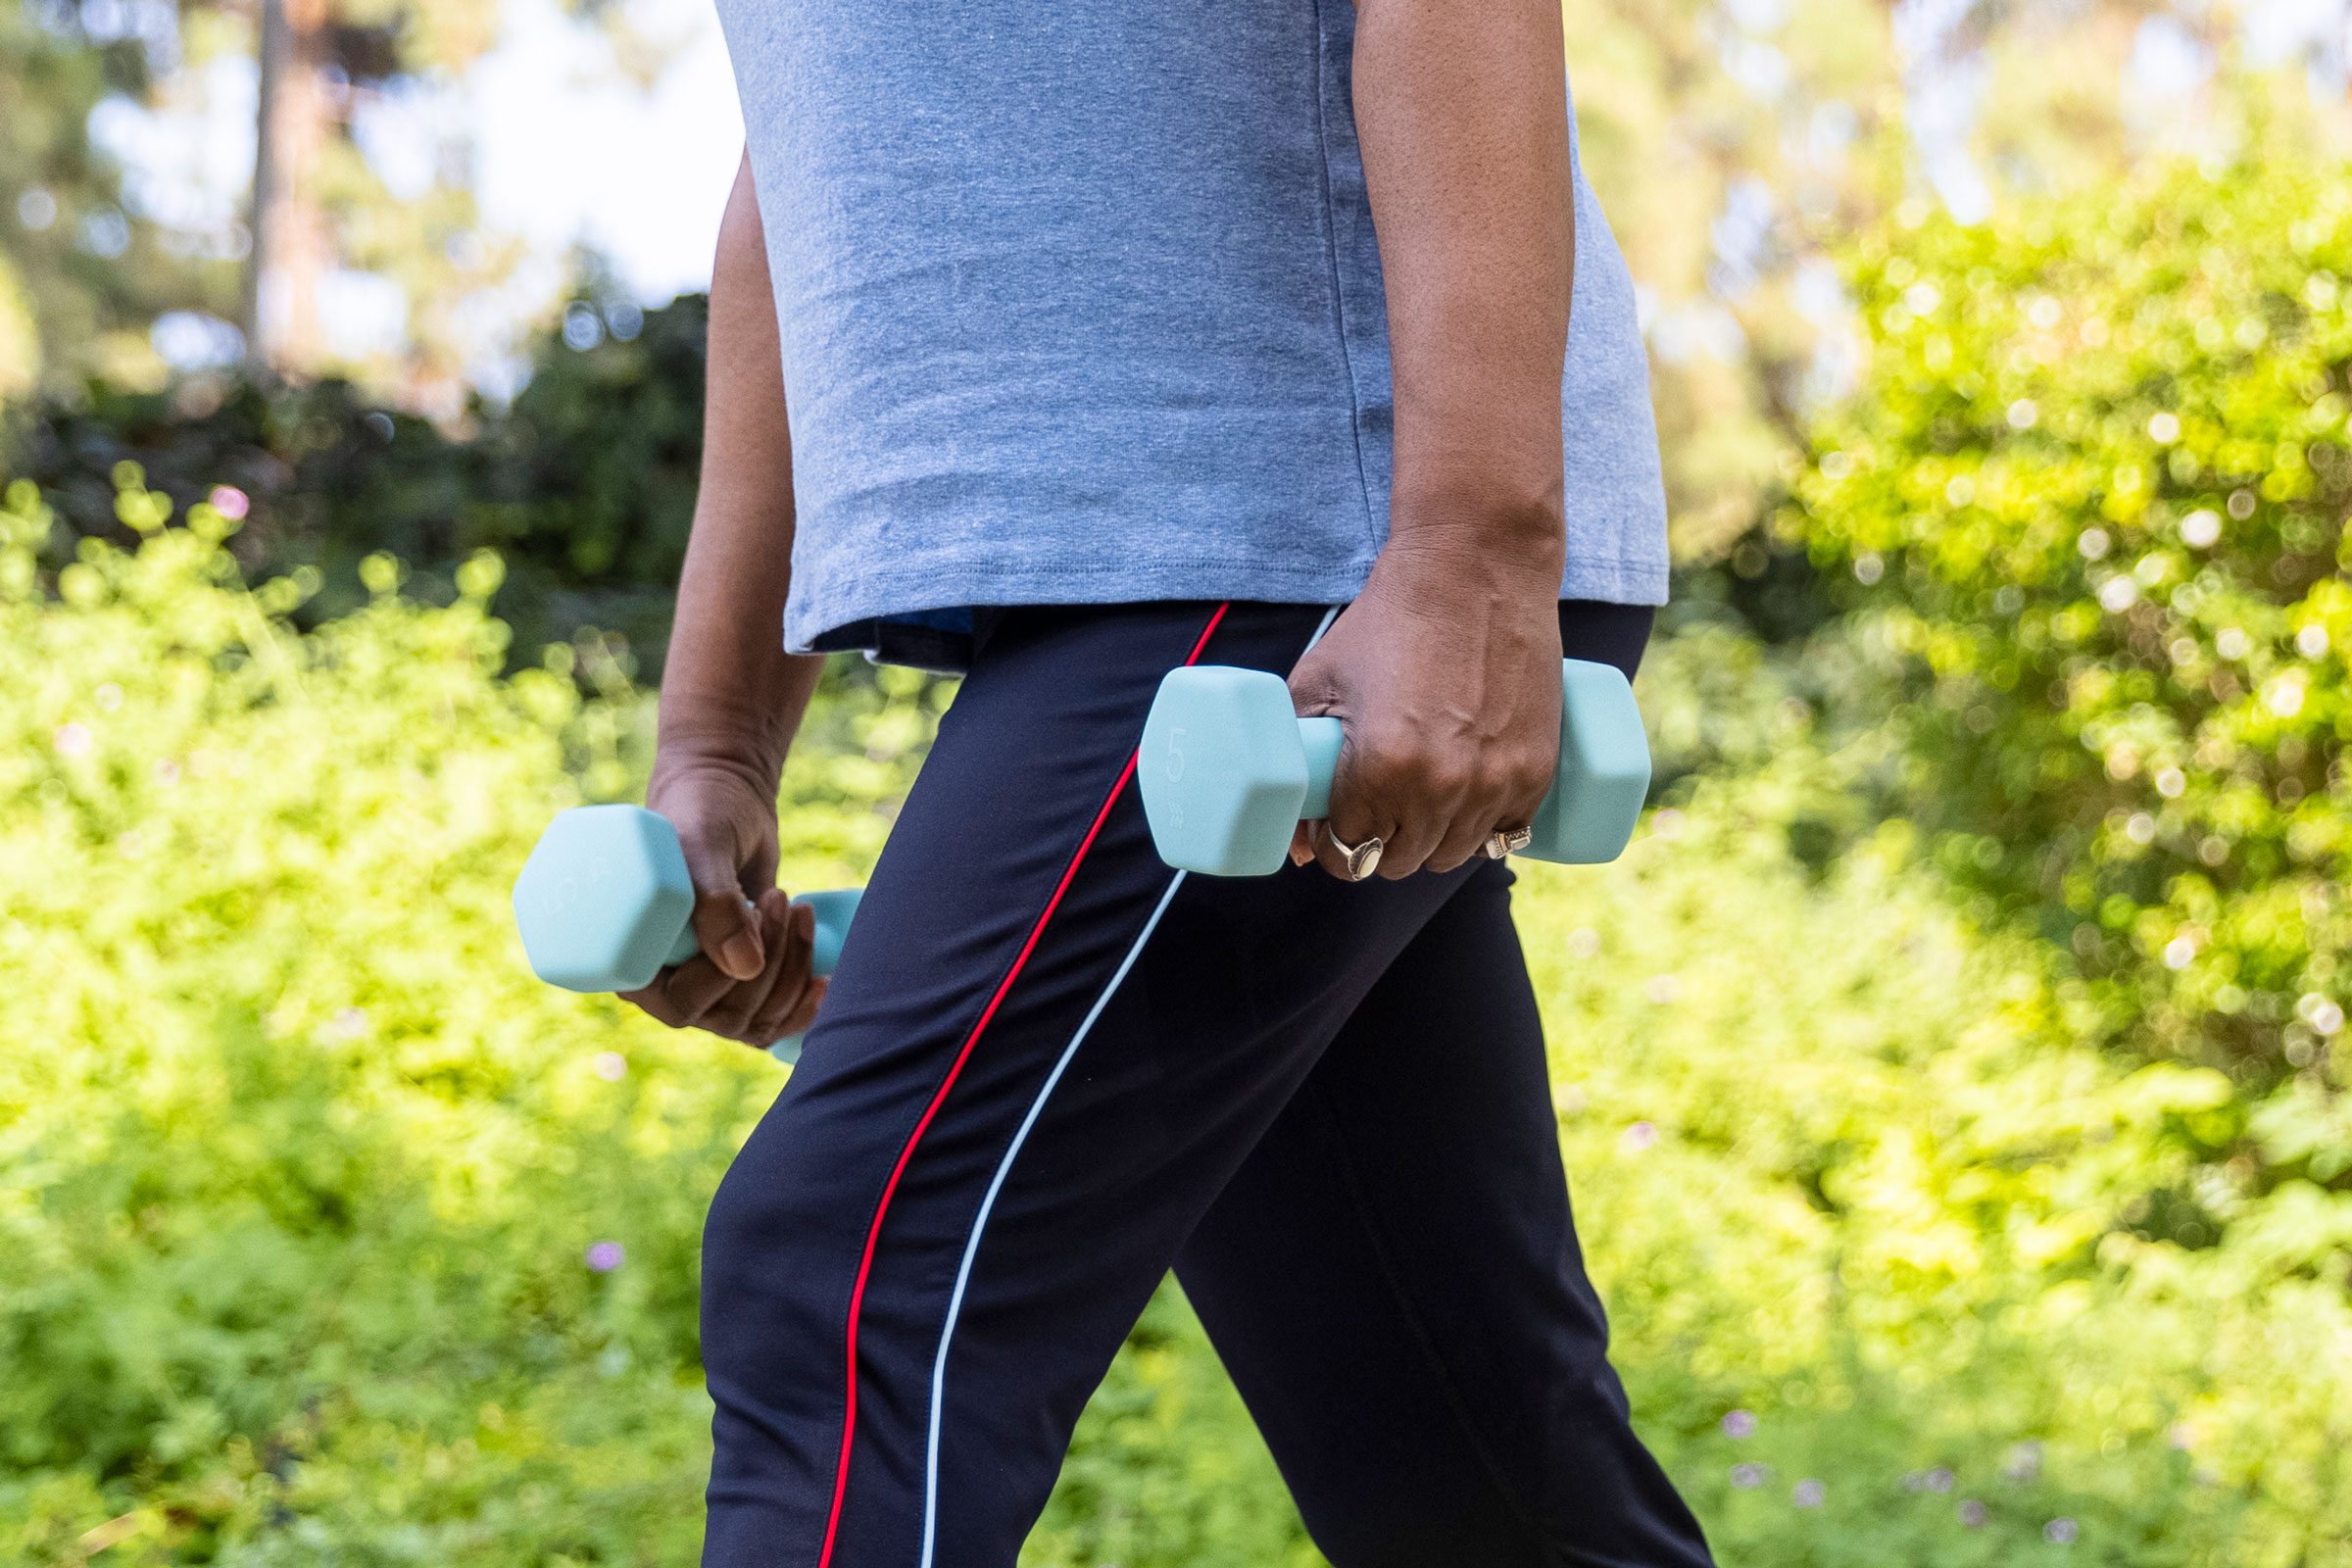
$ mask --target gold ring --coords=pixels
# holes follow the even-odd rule
[[[1490,858],[1498,859],[1524,849],[1532,842],[1532,827],[1524,825],[1515,828],[1494,830],[1486,841],[1486,853]]]
[[[1385,840],[1377,834],[1356,845],[1348,845],[1339,837],[1326,820],[1322,830],[1331,847],[1338,851],[1346,861],[1344,875],[1349,882],[1359,882],[1372,875],[1379,864],[1385,846]]]

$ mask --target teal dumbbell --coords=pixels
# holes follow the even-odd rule
[[[1163,678],[1151,710],[1138,756],[1138,777],[1148,820],[1160,858],[1173,867],[1213,875],[1263,875],[1285,866],[1295,826],[1327,815],[1332,778],[1343,738],[1338,718],[1297,716],[1287,684],[1278,674],[1230,666],[1178,667]],[[1519,854],[1560,863],[1599,863],[1617,858],[1630,839],[1648,789],[1651,767],[1645,733],[1630,684],[1615,666],[1579,660],[1562,661],[1563,719],[1556,780],[1531,824],[1532,840]]]
[[[650,984],[662,968],[685,962],[700,952],[690,922],[695,894],[675,830],[666,818],[626,804],[573,808],[557,814],[528,857],[512,892],[514,909],[528,962],[543,981],[577,992],[628,992]],[[858,889],[810,894],[795,901],[815,910],[812,971],[820,977],[832,974],[860,896]],[[768,1048],[787,1064],[798,1059],[800,1040],[796,1035]]]

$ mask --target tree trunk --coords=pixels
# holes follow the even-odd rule
[[[313,190],[318,159],[331,132],[331,111],[321,74],[326,52],[325,0],[261,0],[260,57],[256,155],[252,191],[251,247],[245,271],[242,306],[249,364],[278,375],[300,373],[316,367],[324,350],[318,309],[318,284],[331,258],[330,236]]]

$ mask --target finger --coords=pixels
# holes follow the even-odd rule
[[[806,1032],[815,1021],[829,988],[829,980],[813,977],[803,989],[790,1008],[779,1012],[770,1007],[757,1023],[758,1038],[763,1043],[771,1044],[776,1040]]]
[[[786,902],[782,908],[784,921],[776,942],[781,955],[777,982],[746,1028],[745,1037],[761,1046],[772,1045],[779,1037],[798,1031],[786,1028],[784,1023],[802,1010],[803,1001],[811,987],[819,983],[812,976],[814,909]]]
[[[776,990],[797,984],[791,973],[792,943],[788,940],[794,910],[782,890],[770,889],[758,901],[757,914],[766,957],[760,973],[752,979],[738,982],[700,1019],[699,1026],[713,1033],[750,1043],[766,1044],[754,1039],[750,1028],[760,1013],[768,1007]]]
[[[1315,860],[1317,824],[1302,821],[1295,827],[1289,852],[1290,862],[1296,866],[1307,865]]]
[[[763,1048],[787,1032],[778,1022],[794,1012],[811,982],[814,925],[814,910],[793,903],[779,890],[774,897],[775,927],[771,937],[770,966],[775,979],[760,1004],[746,1020],[738,1036]],[[762,900],[763,912],[770,905]]]
[[[709,958],[699,956],[675,968],[661,982],[680,1019],[679,1027],[703,1027],[706,1016],[740,983],[713,964]]]
[[[1389,824],[1383,851],[1375,874],[1390,880],[1400,880],[1421,869],[1449,827],[1454,813],[1449,800],[1426,791],[1417,791],[1401,799],[1373,806],[1365,814],[1370,820],[1384,820]],[[1343,814],[1335,808],[1335,817]]]
[[[1419,869],[1444,833],[1452,813],[1449,792],[1441,792],[1415,771],[1410,752],[1382,754],[1369,748],[1352,747],[1343,752],[1334,785],[1331,828],[1351,843],[1361,843],[1363,835],[1378,832],[1385,844],[1373,874],[1397,881]]]
[[[1497,789],[1483,789],[1472,792],[1472,800],[1487,803],[1462,809],[1427,862],[1431,870],[1447,871],[1474,859],[1490,857],[1489,844],[1496,834],[1531,825],[1540,811],[1550,788],[1556,761],[1546,753],[1538,761],[1516,768],[1517,783]]]
[[[700,952],[730,980],[751,980],[762,971],[765,955],[753,903],[744,891],[744,868],[735,862],[732,847],[707,835],[681,836],[681,846],[696,895],[692,925]]]
[[[673,1028],[684,1027],[678,1009],[668,997],[664,984],[665,974],[645,988],[617,994],[621,1000],[630,1004],[666,1026]]]
[[[1489,843],[1503,827],[1523,825],[1529,817],[1515,814],[1512,808],[1487,791],[1473,797],[1487,804],[1470,806],[1457,812],[1425,862],[1427,869],[1439,872],[1451,871],[1474,859],[1489,858]]]
[[[1383,854],[1376,874],[1387,880],[1401,880],[1428,867],[1428,862],[1450,824],[1449,819],[1417,813],[1414,819],[1400,826]]]
[[[1484,786],[1477,760],[1460,751],[1438,754],[1421,754],[1404,760],[1398,786],[1409,792],[1409,804],[1397,812],[1404,820],[1394,861],[1384,857],[1380,874],[1399,879],[1423,870],[1451,870],[1480,847],[1497,810],[1494,791]]]
[[[1425,869],[1440,873],[1452,871],[1473,860],[1488,858],[1488,847],[1495,828],[1481,829],[1476,825],[1482,818],[1466,815],[1456,818],[1423,863]]]
[[[779,890],[775,895],[778,923],[774,938],[776,982],[755,1017],[747,1024],[745,1037],[763,1047],[787,1031],[774,1026],[774,1019],[791,1014],[814,981],[812,970],[816,920],[813,908],[794,903]]]
[[[1315,824],[1311,842],[1315,863],[1342,881],[1356,881],[1385,870],[1392,838],[1397,828],[1394,821],[1374,818],[1359,809],[1336,820]],[[1341,846],[1359,847],[1375,836],[1383,842],[1375,871],[1358,877],[1351,870],[1351,858]],[[1382,820],[1379,829],[1369,825],[1376,820]]]
[[[1373,798],[1366,769],[1359,765],[1364,756],[1351,730],[1346,736],[1334,767],[1329,814],[1311,840],[1316,861],[1327,871],[1344,881],[1360,880],[1350,871],[1350,858],[1341,845],[1359,847],[1375,836],[1383,840],[1378,868],[1384,869],[1401,824],[1392,810]]]
[[[662,972],[648,986],[622,997],[671,1028],[694,1027],[707,1011],[735,982],[700,956]]]

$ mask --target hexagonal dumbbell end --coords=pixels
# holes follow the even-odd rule
[[[1642,717],[1628,679],[1614,665],[1567,659],[1563,662],[1563,719],[1560,756],[1554,783],[1532,823],[1533,840],[1520,854],[1559,863],[1600,863],[1615,859],[1626,848],[1645,800],[1651,776],[1651,760]]]
[[[695,894],[673,826],[658,814],[634,806],[602,804],[559,812],[534,847],[514,886],[513,905],[525,952],[534,973],[549,983],[579,992],[626,992],[649,985],[662,966],[685,961],[697,953],[689,923]]]
[[[1309,783],[1307,758],[1286,681],[1270,672],[1228,666],[1197,665],[1171,670],[1162,680],[1149,714],[1138,756],[1138,785],[1157,853],[1170,866],[1210,875],[1259,875],[1283,866],[1295,825],[1300,820]]]

